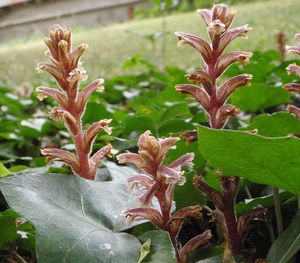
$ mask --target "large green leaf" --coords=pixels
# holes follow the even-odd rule
[[[279,237],[273,244],[268,254],[267,258],[267,262],[270,263],[287,263],[300,249],[300,211],[299,209],[296,215],[293,219],[290,225]]]
[[[284,103],[288,103],[290,100],[290,95],[286,92],[280,87],[277,87],[270,85],[262,83],[254,83],[249,87],[242,87],[235,92],[235,93],[231,95],[230,100],[232,104],[238,107],[242,110],[252,112],[256,112],[263,109],[278,105]]]
[[[0,183],[0,189],[8,203],[13,209],[33,223],[37,231],[36,250],[38,262],[47,263],[68,262],[72,263],[81,262],[136,262],[140,245],[139,241],[133,236],[126,233],[117,233],[129,227],[125,220],[119,213],[130,206],[129,195],[127,188],[126,177],[132,173],[132,169],[125,167],[120,167],[112,163],[108,163],[109,176],[112,180],[107,182],[86,180],[76,176],[59,174],[45,174],[30,170],[2,179]]]
[[[204,158],[212,165],[222,169],[225,175],[241,176],[257,183],[272,185],[286,190],[298,195],[300,194],[300,140],[293,137],[269,138],[240,131],[216,130],[205,127],[199,127],[198,132],[200,151]]]
[[[270,114],[263,114],[259,115],[253,119],[252,123],[247,127],[242,129],[245,130],[251,130],[256,129],[258,130],[258,134],[269,137],[275,137],[286,136],[290,134],[300,134],[300,123],[298,119],[294,116],[286,112],[276,112],[278,113]]]

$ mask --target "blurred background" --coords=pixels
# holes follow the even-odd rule
[[[293,41],[293,35],[300,30],[300,0],[230,0],[224,1],[202,0],[60,0],[0,0],[0,85],[14,87],[28,82],[32,83],[39,82],[44,79],[45,75],[37,75],[35,69],[36,63],[45,60],[43,38],[47,36],[48,27],[56,23],[64,24],[72,29],[75,43],[85,42],[90,45],[85,57],[86,67],[91,78],[103,77],[108,78],[128,72],[132,73],[143,71],[142,67],[131,67],[132,61],[142,64],[145,60],[162,68],[166,65],[175,65],[181,68],[186,69],[199,64],[199,59],[189,48],[182,48],[179,53],[173,31],[183,31],[198,34],[206,37],[202,20],[193,12],[198,8],[210,7],[214,3],[224,2],[231,5],[231,9],[238,12],[235,22],[237,25],[248,24],[254,29],[250,32],[248,41],[240,40],[232,47],[249,50],[262,50],[277,49],[276,35],[280,32],[284,33],[286,41]]]

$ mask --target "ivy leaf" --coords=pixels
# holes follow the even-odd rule
[[[284,263],[289,262],[294,255],[299,251],[300,247],[300,223],[299,225],[300,217],[300,210],[298,210],[297,214],[296,214],[288,228],[285,230],[273,244],[270,249],[267,258],[267,262],[270,263]]]
[[[239,131],[220,130],[216,130],[205,127],[199,127],[198,134],[200,151],[204,158],[212,165],[219,168],[223,171],[224,175],[241,176],[256,183],[272,185],[276,187],[284,189],[298,195],[300,194],[300,140],[292,137],[270,138]]]
[[[249,87],[242,87],[237,90],[232,94],[230,98],[230,102],[234,105],[245,111],[254,112],[274,106],[281,104],[290,102],[290,95],[286,92],[280,87],[274,87],[274,86],[262,83],[254,83]]]
[[[257,129],[259,134],[264,136],[273,137],[277,137],[286,136],[290,134],[300,134],[300,123],[298,119],[293,115],[286,112],[279,112],[272,114],[263,114],[259,115],[253,119],[251,124],[247,127],[241,130],[252,130]]]
[[[38,261],[45,263],[60,262],[73,263],[82,262],[83,257],[86,262],[121,262],[126,258],[128,262],[136,262],[140,245],[139,240],[130,234],[117,232],[129,227],[125,220],[120,214],[122,210],[128,208],[129,194],[127,190],[126,177],[132,173],[132,169],[125,167],[120,167],[112,163],[107,163],[107,168],[113,181],[106,182],[86,180],[76,176],[61,174],[47,174],[39,173],[39,169],[31,170],[1,179],[0,188],[9,206],[32,223],[36,230],[36,251]]]

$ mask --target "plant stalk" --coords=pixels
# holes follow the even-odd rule
[[[281,208],[281,204],[280,200],[279,189],[275,187],[273,189],[274,197],[274,201],[275,215],[276,219],[277,231],[278,237],[283,231],[283,224]]]

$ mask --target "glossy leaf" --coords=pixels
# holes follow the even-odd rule
[[[36,170],[31,170],[1,179],[0,188],[9,205],[21,215],[33,223],[37,232],[36,251],[38,261],[43,263],[54,262],[82,262],[83,257],[88,262],[121,262],[125,257],[129,263],[137,261],[140,244],[135,237],[128,234],[118,232],[130,227],[120,214],[122,210],[129,207],[129,196],[126,179],[132,172],[132,168],[120,167],[112,163],[107,163],[111,180],[106,182],[86,180],[72,175],[54,174],[43,174]]]
[[[204,127],[198,128],[198,134],[200,151],[204,158],[212,165],[221,169],[225,175],[240,176],[257,183],[272,185],[286,190],[298,195],[300,192],[300,140],[294,137],[270,138],[239,131],[220,130],[216,130]]]

